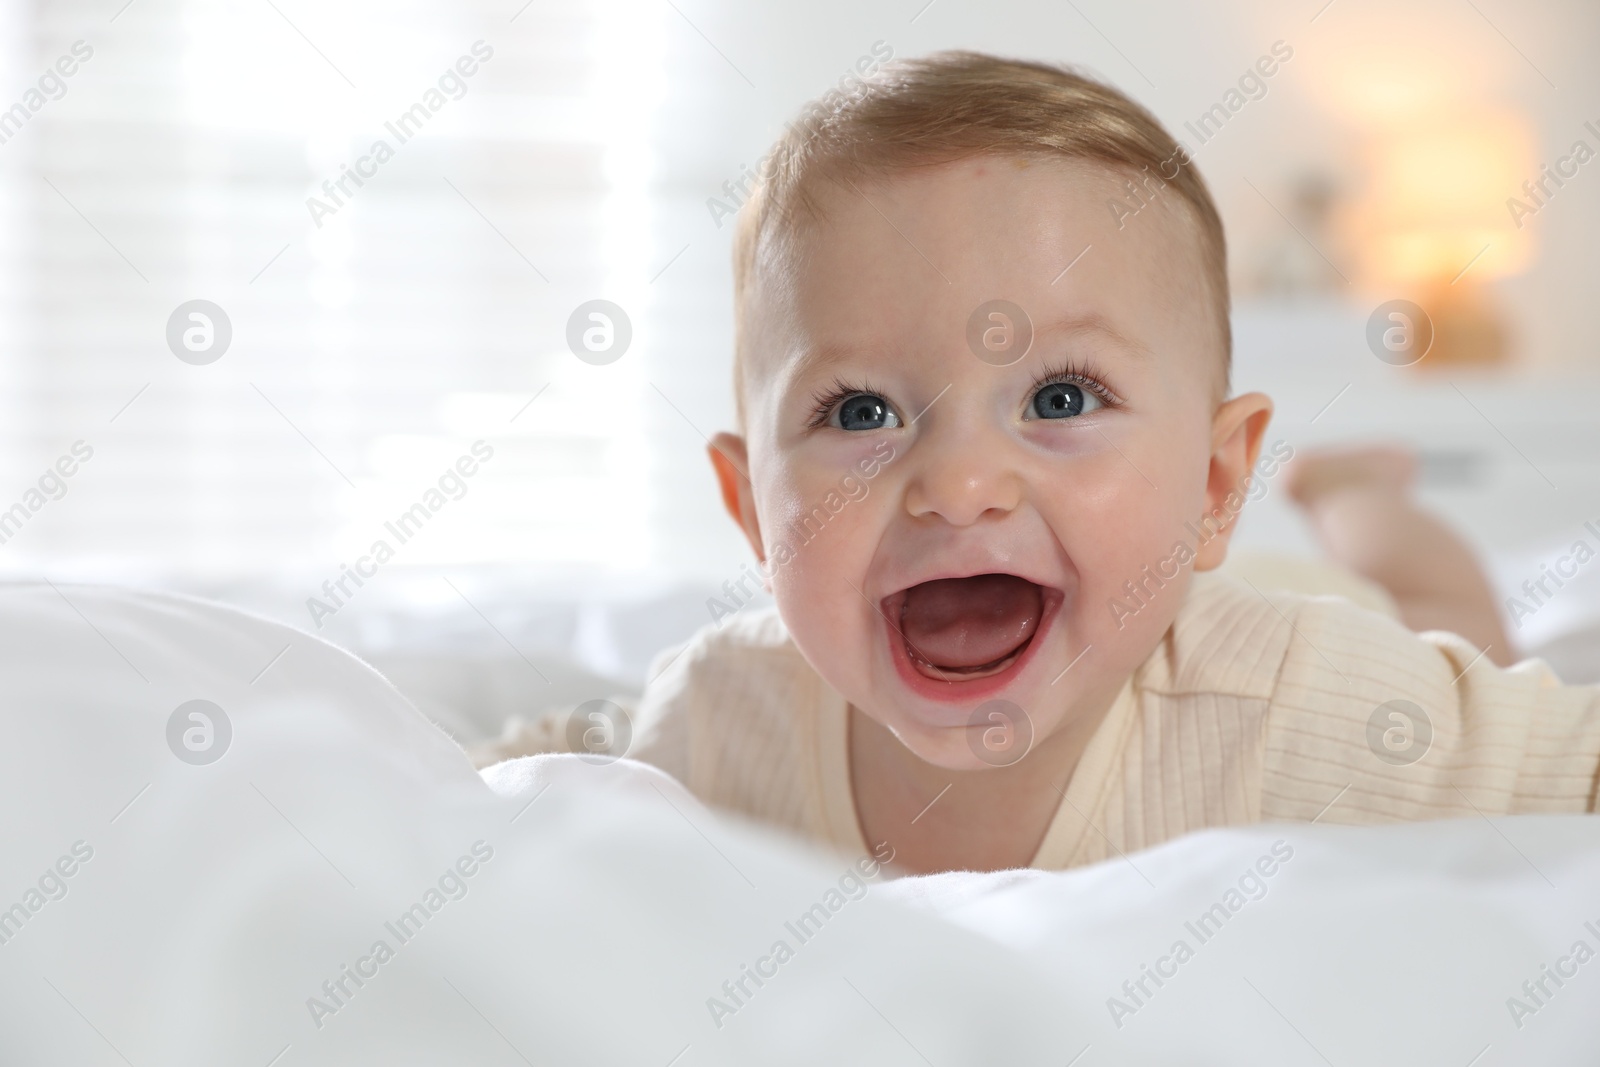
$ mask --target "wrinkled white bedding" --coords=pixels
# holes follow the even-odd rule
[[[1584,818],[1494,819],[1370,831],[1287,825],[1202,834],[1086,871],[886,880],[867,857],[826,857],[713,816],[658,772],[627,762],[595,767],[574,757],[534,757],[478,778],[458,748],[358,660],[301,633],[206,602],[88,587],[0,586],[0,796],[6,815],[0,874],[0,1029],[0,1063],[165,1064],[565,1063],[1310,1064],[1592,1062],[1600,1043],[1600,962],[1574,949],[1600,950],[1600,821]],[[212,701],[228,724],[183,718],[169,731],[175,710],[192,700]]]

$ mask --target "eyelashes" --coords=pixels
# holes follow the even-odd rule
[[[1072,384],[1095,396],[1107,408],[1119,408],[1126,402],[1105,384],[1094,363],[1088,359],[1046,364],[1029,387],[1024,402],[1030,402],[1039,389],[1052,384]],[[879,397],[888,402],[889,392],[865,380],[850,381],[836,376],[827,386],[812,393],[813,408],[807,425],[811,428],[826,426],[840,403],[853,396],[865,394]]]
[[[1044,386],[1052,384],[1073,384],[1094,395],[1108,408],[1121,407],[1126,402],[1102,382],[1102,377],[1091,360],[1085,360],[1081,362],[1070,361],[1058,364],[1046,364],[1031,386],[1030,396]]]
[[[865,394],[881,397],[887,402],[888,391],[877,387],[866,381],[859,381],[853,384],[845,379],[835,377],[826,388],[812,392],[814,406],[809,423],[810,428],[822,427],[828,423],[839,404],[852,396]]]

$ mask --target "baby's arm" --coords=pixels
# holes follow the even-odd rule
[[[1566,686],[1538,659],[1507,668],[1497,667],[1459,635],[1441,632],[1417,635],[1395,620],[1331,597],[1309,598],[1277,593],[1277,605],[1260,609],[1265,621],[1282,613],[1293,625],[1269,702],[1260,819],[1363,824],[1508,814],[1593,813],[1600,795],[1600,686]]]
[[[1417,469],[1414,454],[1399,448],[1367,447],[1305,451],[1286,467],[1287,491],[1306,513],[1325,552],[1339,564],[1383,586],[1398,604],[1402,621],[1414,631],[1444,630],[1461,635],[1503,667],[1519,657],[1502,623],[1488,579],[1468,545],[1441,520],[1419,507],[1412,492]]]
[[[507,760],[533,755],[564,753],[587,754],[592,761],[602,763],[624,757],[648,763],[685,782],[688,774],[688,716],[680,698],[681,682],[676,676],[661,678],[683,650],[681,646],[661,653],[649,667],[650,684],[638,702],[622,695],[606,699],[598,706],[581,705],[547,710],[530,721],[518,716],[509,720],[498,738],[466,747],[468,755],[479,770]]]

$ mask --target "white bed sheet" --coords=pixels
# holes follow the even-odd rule
[[[0,906],[28,910],[0,945],[0,1062],[149,1063],[706,1063],[1463,1063],[1590,1063],[1600,1042],[1600,960],[1571,964],[1575,941],[1600,948],[1600,823],[1590,818],[1495,819],[1371,830],[1299,826],[1216,831],[1080,872],[843,881],[861,858],[825,856],[711,815],[659,773],[627,762],[595,767],[575,757],[534,757],[479,779],[458,748],[372,671],[341,651],[277,625],[203,602],[92,587],[0,587],[0,676],[6,683],[0,791],[9,818],[0,867]],[[1135,1006],[1121,982],[1136,981],[1279,840],[1294,853],[1161,988]],[[168,743],[168,719],[182,702],[206,698],[226,711],[233,737],[215,763],[185,762]],[[1577,970],[1530,1014],[1515,1019],[1507,1001],[1564,958]],[[827,915],[803,942],[789,926],[821,904]],[[391,926],[418,904],[424,911],[403,942]],[[780,940],[794,941],[792,959],[771,960]],[[756,987],[745,968],[773,969]],[[74,873],[49,879],[64,855]],[[371,970],[357,986],[345,966]]]

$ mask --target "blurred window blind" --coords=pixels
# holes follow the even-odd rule
[[[329,572],[354,560],[482,438],[495,451],[412,543],[396,547],[397,563],[442,564],[505,561],[557,565],[649,562],[657,554],[660,440],[704,446],[652,384],[654,276],[674,251],[657,245],[652,130],[662,93],[664,4],[643,1],[425,4],[134,0],[133,4],[0,0],[0,109],[20,100],[79,41],[93,53],[0,146],[0,513],[21,503],[0,551],[5,573],[231,573],[277,569]],[[614,300],[632,317],[633,342],[624,359],[603,367],[580,362],[565,347],[566,321],[580,302]],[[217,303],[232,322],[229,350],[210,365],[184,363],[167,348],[168,316],[196,298]],[[306,203],[382,141],[393,151],[317,225]],[[94,454],[57,488],[46,472],[79,441]]]

